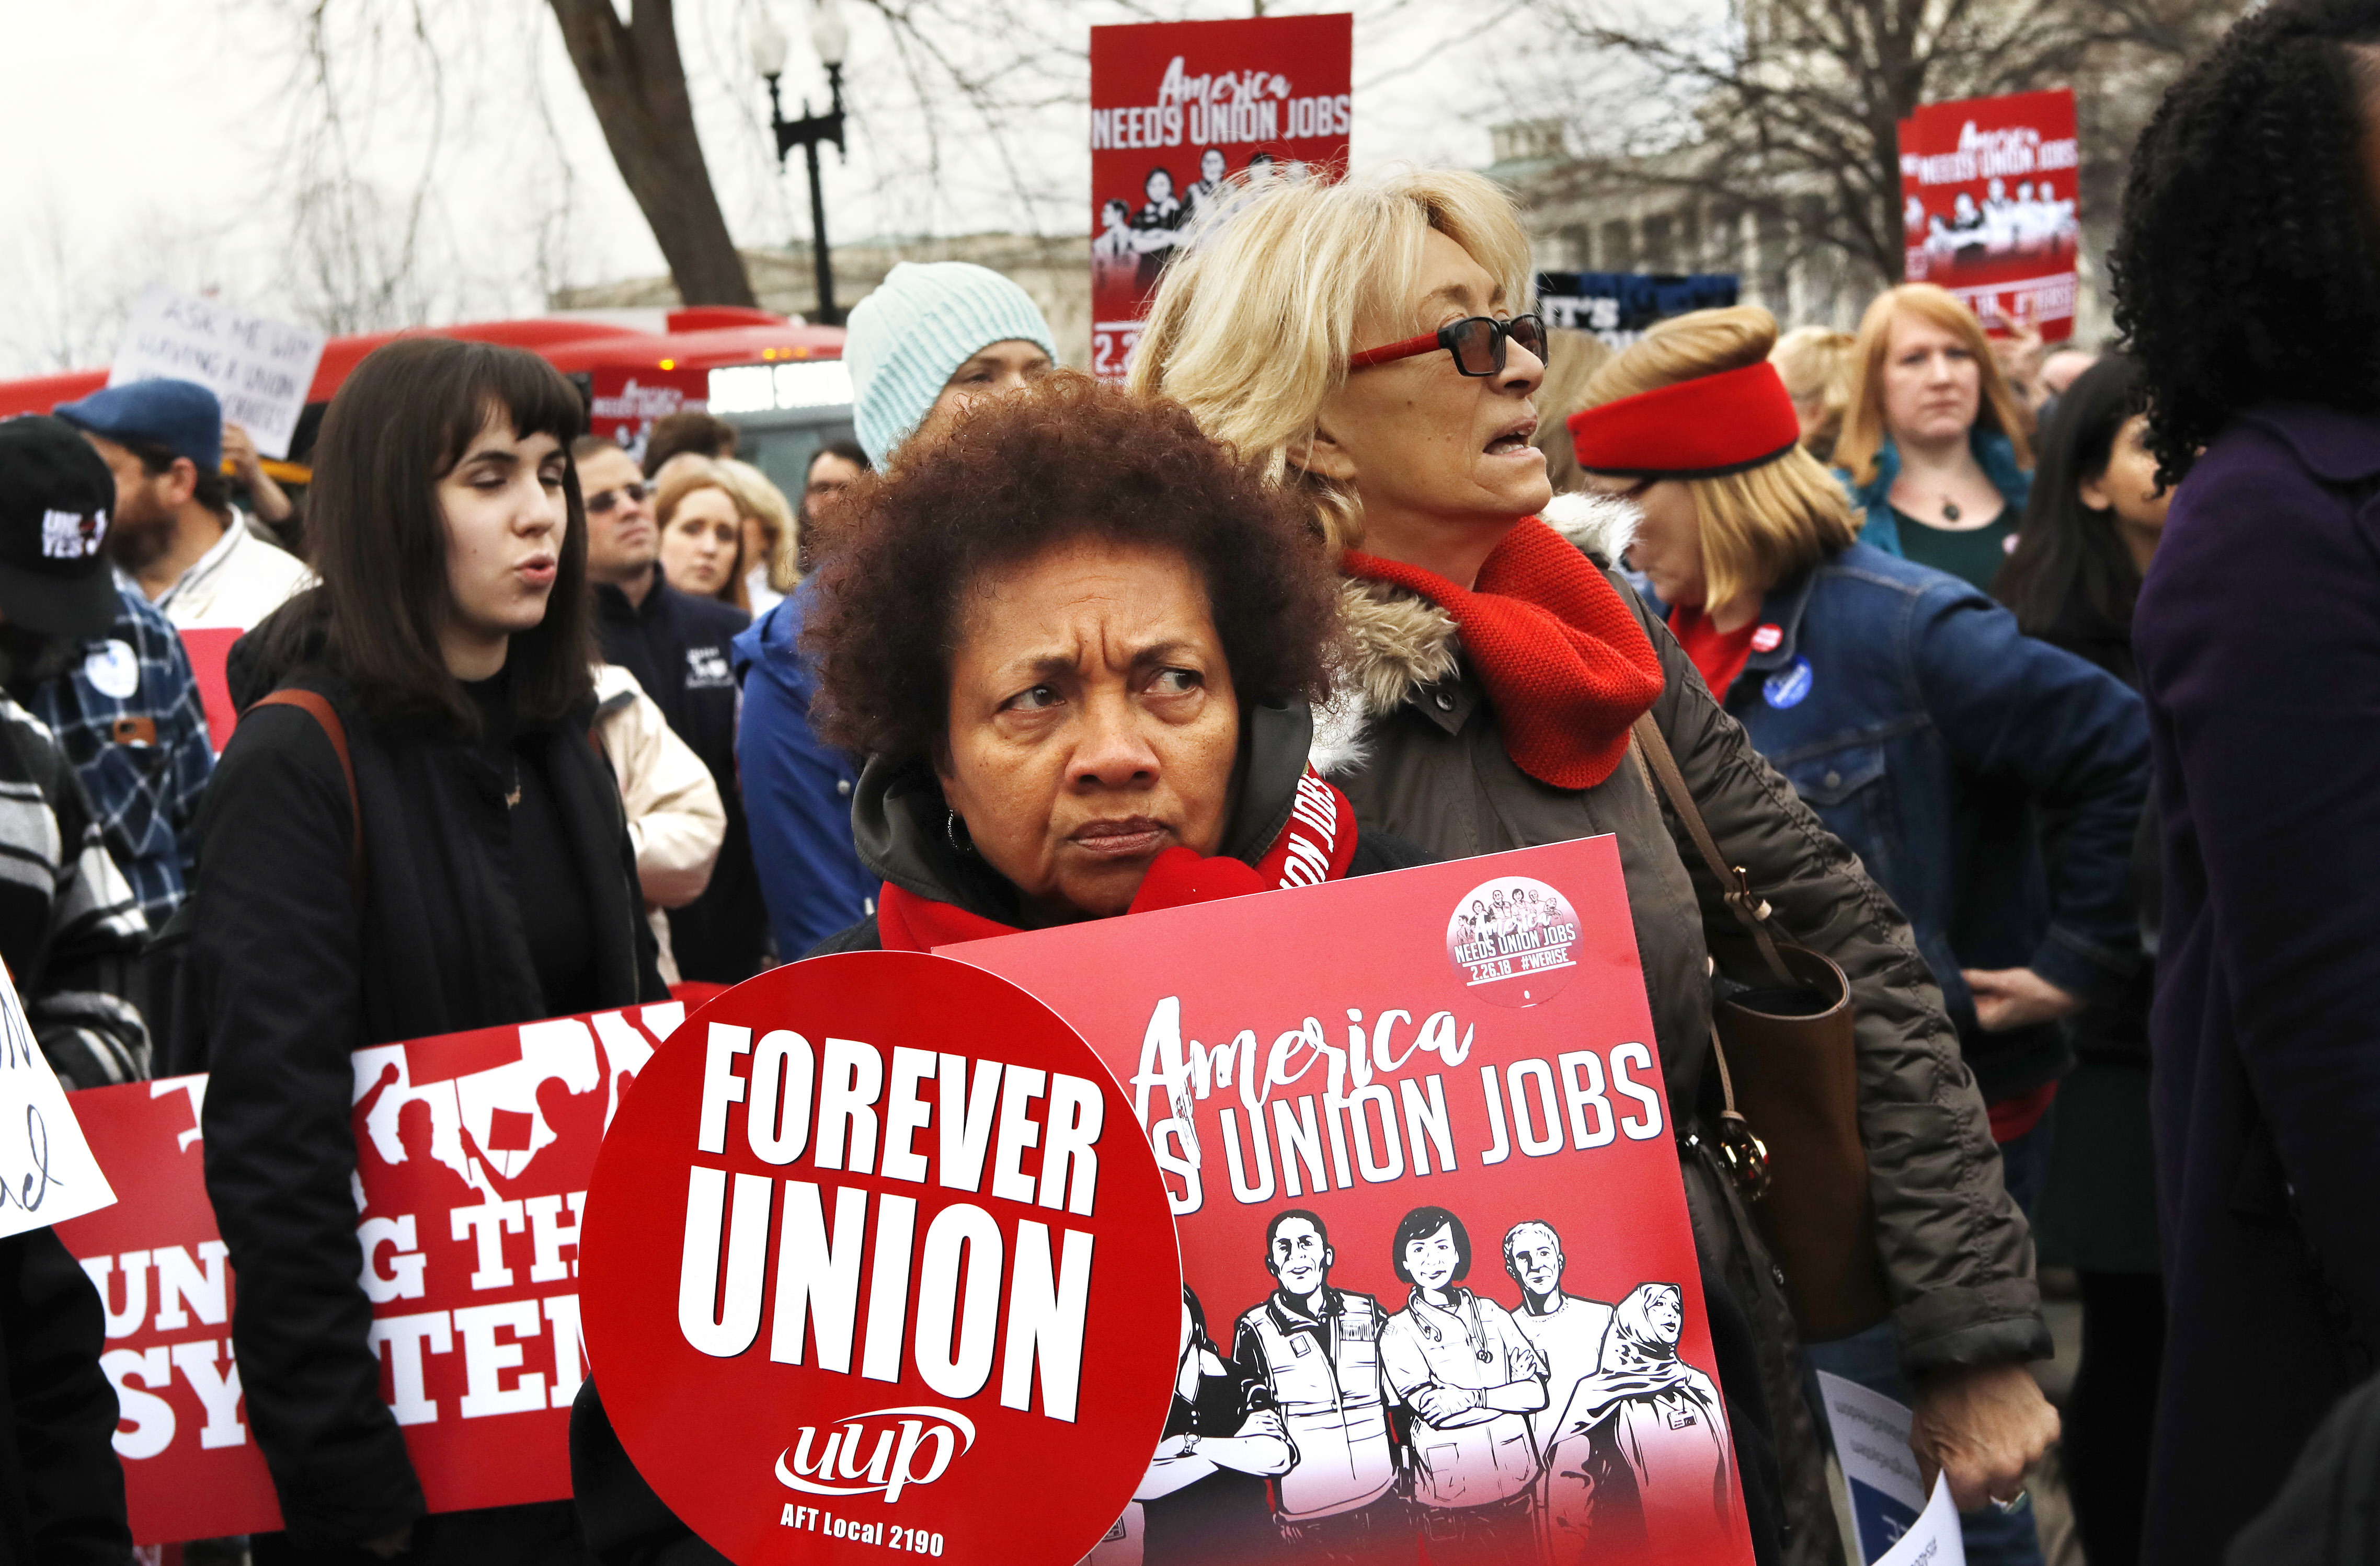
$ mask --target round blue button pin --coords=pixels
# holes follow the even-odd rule
[[[1813,686],[1813,671],[1806,658],[1797,656],[1783,669],[1772,674],[1763,684],[1763,695],[1768,705],[1777,710],[1790,709],[1806,698]]]

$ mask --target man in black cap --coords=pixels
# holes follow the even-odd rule
[[[112,386],[55,408],[55,416],[82,431],[113,472],[115,489],[107,553],[130,581],[176,626],[251,628],[293,594],[312,584],[314,575],[296,557],[252,531],[231,504],[222,470],[225,426],[218,397],[202,384],[173,379],[152,379]]]
[[[81,785],[48,731],[15,701],[0,697],[0,954],[16,980],[36,1036],[61,1079],[70,1087],[102,1086],[148,1075],[151,1050],[142,1017],[128,999],[149,929],[125,879],[110,857]],[[105,465],[71,429],[50,418],[0,420],[0,640],[12,646],[30,637],[71,643],[114,626],[122,602],[103,553],[114,487]]]
[[[55,419],[30,419],[0,425],[13,432],[0,468],[0,688],[47,725],[82,785],[114,863],[130,884],[150,929],[161,929],[180,903],[194,857],[195,812],[213,764],[202,704],[185,649],[172,625],[136,590],[119,588],[105,551],[115,496],[114,477],[83,437]],[[73,461],[54,443],[60,434],[72,440]],[[85,489],[94,473],[105,482]]]
[[[88,1086],[147,1074],[149,1049],[140,1016],[122,997],[148,929],[125,881],[108,857],[75,776],[44,728],[14,701],[0,698],[0,953],[14,977],[37,1038],[67,1086]],[[89,1279],[53,1232],[44,1226],[0,1239],[0,1556],[10,1560],[128,1560],[131,1547],[122,1469],[112,1449],[117,1403],[99,1360],[105,1346],[103,1310]],[[0,420],[0,638],[77,637],[111,627],[119,601],[103,552],[114,487],[106,467],[70,428],[50,418]]]

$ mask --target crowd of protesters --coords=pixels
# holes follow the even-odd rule
[[[2346,0],[2283,0],[2242,22],[2170,92],[2136,152],[2112,267],[2119,349],[2061,349],[1924,283],[1883,290],[1851,334],[1730,307],[1662,321],[1620,351],[1533,314],[1528,239],[1510,196],[1477,175],[1264,167],[1204,182],[1177,223],[1126,387],[1060,370],[1049,323],[1014,283],[967,263],[901,264],[850,315],[856,441],[820,447],[789,500],[705,413],[662,419],[638,453],[588,432],[580,392],[529,353],[424,336],[369,355],[331,400],[295,504],[202,387],[137,382],[0,426],[0,949],[42,1050],[71,1088],[203,1070],[207,1189],[239,1284],[232,1342],[285,1531],[248,1541],[256,1562],[715,1560],[635,1473],[589,1382],[573,1414],[574,1504],[429,1514],[382,1380],[355,1227],[352,1050],[630,1003],[828,951],[901,950],[1259,890],[1309,767],[1342,814],[1331,879],[1608,833],[1616,839],[1662,1063],[1746,1518],[1762,1562],[1841,1561],[1816,1370],[1906,1402],[1921,1464],[1948,1477],[1973,1561],[2043,1560],[2027,1479],[2057,1441],[2092,1563],[2345,1560],[2372,1499],[2380,1277],[2366,1142],[2380,1119],[2380,1050],[2365,1005],[2380,890],[2380,15]],[[1713,1007],[1743,984],[1730,941],[1751,908],[1848,986],[1882,1317],[1819,1329],[1718,1130],[1729,1093]],[[96,1562],[129,1552],[96,1301],[54,1236],[0,1241],[0,1556]],[[1411,1536],[1456,1560],[1472,1523],[1393,1485],[1275,1523],[1319,1560]],[[2061,1423],[2031,1370],[2052,1353],[2037,1273],[2050,1258],[2080,1279],[2083,1361]],[[183,632],[228,628],[236,728],[218,762]],[[1020,695],[1002,671],[1053,639],[1081,650]],[[1260,1384],[1196,1329],[1198,1363]],[[1151,1521],[1149,1559],[1198,1559]]]

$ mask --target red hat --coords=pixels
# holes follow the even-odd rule
[[[1606,476],[1679,480],[1719,477],[1758,467],[1785,456],[1800,443],[1800,422],[1792,400],[1774,366],[1765,361],[1668,385],[1577,412],[1567,420],[1580,467]]]

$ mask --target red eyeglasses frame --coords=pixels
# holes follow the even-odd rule
[[[1548,361],[1549,342],[1542,315],[1533,313],[1505,320],[1484,316],[1469,317],[1448,324],[1433,333],[1359,352],[1348,359],[1349,372],[1442,349],[1451,353],[1459,373],[1468,377],[1482,378],[1502,373],[1508,363],[1507,343],[1515,335],[1515,329],[1534,325],[1538,346],[1531,351],[1544,362]],[[1484,322],[1490,332],[1492,363],[1488,369],[1474,370],[1464,363],[1460,336],[1465,329]]]

